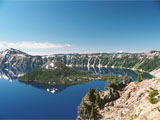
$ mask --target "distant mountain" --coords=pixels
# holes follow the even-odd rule
[[[137,69],[146,71],[150,72],[152,71],[160,68],[160,52],[158,51],[152,51],[144,53],[117,53],[113,54],[105,53],[83,54],[60,54],[48,56],[35,56],[29,55],[21,51],[12,48],[1,52],[0,55],[0,66],[1,68],[14,69],[23,69],[24,72],[27,72],[45,65],[47,64],[51,68],[54,61],[58,61],[66,65],[66,66],[75,67],[87,67],[88,69],[91,67],[96,67],[100,68],[101,67],[120,68],[124,68]]]
[[[54,59],[60,61],[68,66],[84,66],[89,68],[90,67],[104,67],[121,68],[129,68],[142,70],[147,71],[149,72],[154,70],[160,68],[160,52],[158,51],[149,51],[151,52],[141,53],[122,53],[110,54],[106,53],[88,54],[68,55],[56,55],[55,54]]]
[[[21,51],[11,48],[12,49],[7,49],[1,52],[0,55],[0,66],[1,68],[14,69],[14,68],[16,69],[20,68],[18,69],[23,69],[24,72],[30,71],[31,70],[42,66],[42,64],[44,64],[46,62],[45,59],[44,59],[40,56],[32,56],[25,53]]]
[[[7,49],[3,51],[0,53],[1,57],[9,57],[11,55],[21,56],[26,57],[24,56],[29,56],[29,55],[21,51],[11,48],[9,49]]]

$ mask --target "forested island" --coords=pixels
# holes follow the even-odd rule
[[[68,67],[63,64],[59,62],[55,62],[54,65],[54,67],[46,69],[46,66],[44,66],[40,68],[38,68],[30,72],[29,72],[22,76],[18,79],[19,81],[28,82],[32,82],[32,81],[36,82],[45,83],[51,85],[70,85],[75,84],[82,83],[86,82],[90,80],[104,80],[106,77],[106,75],[95,75],[90,72],[91,71],[86,71],[78,70]]]

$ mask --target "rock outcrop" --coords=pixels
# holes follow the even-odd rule
[[[119,92],[116,90],[110,87],[108,87],[105,91],[101,91],[98,93],[99,99],[99,104],[97,105],[96,103],[97,99],[97,95],[95,91],[96,90],[89,90],[89,91],[86,96],[82,99],[82,102],[80,106],[78,106],[77,119],[78,120],[86,120],[90,119],[92,120],[97,119],[101,119],[102,117],[100,113],[99,115],[99,112],[97,111],[99,111],[105,107],[105,105],[113,105],[113,104],[112,100],[113,101],[119,98],[120,96],[119,97]],[[92,107],[94,111],[93,112],[92,114]],[[90,99],[89,97],[89,93],[91,97]],[[91,91],[93,92],[90,92]]]
[[[102,120],[160,120],[160,103],[159,99],[160,95],[160,80],[158,79],[152,79],[148,80],[145,80],[139,83],[133,82],[128,85],[120,94],[121,97],[113,102],[114,105],[109,105],[108,107],[104,107],[104,109],[100,110],[99,113],[100,114],[102,115]],[[151,88],[158,90],[158,96],[157,94],[156,98],[159,101],[155,104],[150,103],[149,98],[149,94],[147,91]]]
[[[99,93],[101,101],[101,106],[96,108],[96,113],[101,117],[94,118],[94,120],[160,120],[160,79],[157,79],[153,78],[155,79],[145,80],[143,81],[138,83],[136,82],[132,82],[130,83],[121,90],[115,90],[111,88],[107,89],[108,90],[100,91]],[[90,115],[91,113],[86,112],[88,111],[84,111],[84,109],[81,104],[78,108],[78,114],[77,119],[80,120],[85,120],[90,119]],[[84,101],[86,100],[85,98]]]
[[[120,96],[119,97],[119,92],[113,89],[114,88],[110,88],[104,91],[100,91],[100,96],[103,107],[106,103],[109,103],[119,98]]]

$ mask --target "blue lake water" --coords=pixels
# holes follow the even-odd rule
[[[20,71],[16,71],[14,75],[9,72],[6,70],[0,70],[0,76],[3,78],[0,78],[0,119],[76,119],[77,113],[77,108],[81,102],[82,98],[87,92],[89,88],[95,88],[93,89],[99,88],[99,90],[103,90],[105,86],[106,82],[104,81],[91,81],[87,83],[69,86],[52,86],[46,85],[39,83],[22,83],[11,79],[15,79],[18,74],[19,73],[23,73]],[[115,75],[122,76],[126,74],[134,80],[136,79],[137,75],[137,71],[133,71],[128,69],[122,69],[104,68],[98,69],[100,68],[90,68],[89,70],[93,72],[95,74],[102,74]],[[79,68],[77,69],[88,70],[88,68]],[[55,89],[56,89],[56,93],[50,93]],[[8,80],[12,81],[13,82],[9,82]]]
[[[86,93],[88,90],[88,88],[94,88],[98,87],[100,89],[98,90],[103,90],[105,85],[105,81],[91,81],[87,83],[83,84],[75,85],[65,88],[65,89],[58,93],[53,94],[41,89],[16,81],[10,82],[6,80],[0,78],[0,119],[36,119],[76,119],[77,111],[77,107],[80,103],[82,98]]]

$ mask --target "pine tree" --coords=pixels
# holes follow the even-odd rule
[[[113,81],[112,84],[117,85],[118,85],[118,78],[119,77],[115,76]]]
[[[123,76],[123,80],[127,80],[128,78],[128,74],[126,74]]]
[[[92,95],[92,91],[90,87],[87,94],[88,99],[91,100]]]
[[[107,78],[106,83],[107,81],[110,86],[111,82],[111,76],[107,76]]]
[[[90,116],[91,119],[94,119],[94,107],[92,105]]]
[[[140,82],[141,81],[140,74],[138,74],[136,82]]]
[[[107,90],[108,88],[109,85],[110,87],[111,83],[111,76],[108,75],[106,78],[106,83],[104,89]]]
[[[144,74],[142,72],[141,74],[141,80],[145,79],[144,78]]]
[[[143,79],[143,74],[142,73],[138,73],[138,76],[136,82],[141,82]]]
[[[95,104],[98,108],[100,104],[100,97],[99,92],[97,87],[96,90],[96,94],[95,92],[96,97]]]
[[[123,77],[123,84],[128,84],[128,74],[125,74]]]
[[[86,103],[84,102],[84,98],[83,96],[82,101],[80,105],[81,106],[85,109],[87,109]]]
[[[83,106],[84,106],[85,101],[84,103],[84,97],[83,97],[80,105]]]

